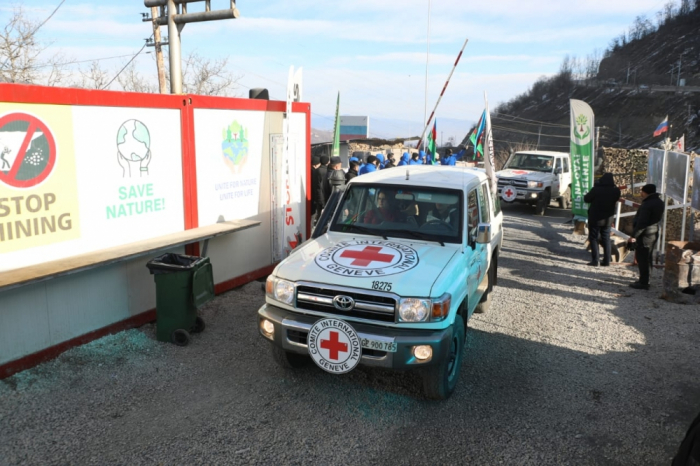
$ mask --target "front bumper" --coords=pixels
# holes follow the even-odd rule
[[[517,192],[515,199],[511,201],[507,201],[503,198],[502,194],[502,190],[509,186],[498,186],[498,197],[505,202],[528,202],[533,203],[538,201],[542,197],[545,191],[526,188],[514,187]]]
[[[363,349],[360,364],[367,366],[380,367],[394,369],[412,369],[437,364],[446,357],[452,337],[452,325],[445,330],[403,329],[390,328],[349,321],[345,321],[356,330],[360,339],[364,338],[397,343],[397,352],[391,352]],[[265,303],[258,311],[259,324],[258,328],[262,336],[267,340],[286,351],[308,355],[307,338],[308,333],[313,324],[322,318],[314,316],[296,313]],[[419,345],[430,345],[433,350],[433,357],[426,361],[417,360],[413,355],[413,347]],[[261,323],[264,318],[274,324],[273,341],[261,331]]]

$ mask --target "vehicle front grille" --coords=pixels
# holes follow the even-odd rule
[[[386,322],[394,322],[397,303],[395,298],[378,293],[374,294],[323,287],[299,285],[296,292],[296,306],[301,309],[306,309],[346,317],[353,317]],[[337,296],[344,296],[352,298],[355,304],[352,310],[346,311],[337,309],[333,303],[333,299]]]
[[[498,186],[513,186],[517,188],[527,188],[527,181],[518,179],[500,178],[498,181]]]

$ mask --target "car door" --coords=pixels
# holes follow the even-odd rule
[[[554,176],[552,184],[552,188],[551,195],[552,193],[552,198],[556,198],[560,196],[561,192],[562,184],[562,160],[560,157],[556,157],[555,160],[554,170],[553,172]]]
[[[481,220],[481,206],[483,205],[488,208],[480,186],[477,186],[469,191],[467,198],[467,213],[466,218],[467,238],[468,246],[466,251],[471,253],[467,263],[468,269],[467,285],[469,300],[470,313],[472,312],[485,290],[478,287],[487,273],[488,255],[489,244],[480,244],[476,243],[476,238],[478,230],[478,225]]]

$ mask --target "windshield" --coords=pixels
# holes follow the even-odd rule
[[[461,243],[463,202],[462,191],[431,188],[414,188],[406,189],[394,186],[358,184],[350,186],[346,192],[331,224],[330,231],[357,233],[388,237],[416,238],[432,241],[454,243]]]
[[[553,168],[553,158],[552,156],[523,153],[516,153],[509,161],[504,168],[509,169],[518,169],[547,172],[552,172]]]

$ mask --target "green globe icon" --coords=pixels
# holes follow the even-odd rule
[[[142,122],[132,119],[123,123],[118,130],[117,139],[117,146],[120,156],[130,161],[140,161],[146,158],[150,150],[150,135],[146,126]]]

